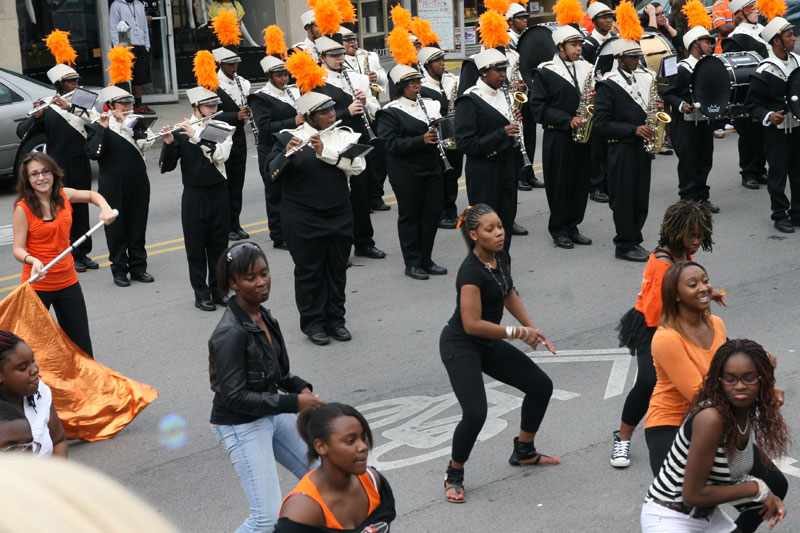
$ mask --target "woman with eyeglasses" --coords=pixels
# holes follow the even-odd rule
[[[0,330],[0,399],[11,404],[23,414],[28,421],[33,444],[29,449],[40,456],[54,455],[67,458],[67,445],[65,432],[60,422],[53,402],[50,388],[40,380],[39,369],[35,359],[33,350],[18,336],[10,331]],[[0,441],[6,440],[0,435]]]
[[[438,139],[436,130],[431,128],[431,121],[441,118],[439,101],[420,97],[422,73],[406,65],[396,65],[389,74],[394,84],[394,99],[376,114],[377,132],[387,151],[387,168],[389,179],[398,201],[398,217],[397,226],[406,275],[416,280],[426,280],[431,275],[447,275],[447,269],[436,264],[431,257],[442,204],[443,188],[443,165],[437,145]]]
[[[94,191],[78,190],[62,186],[63,172],[54,160],[44,153],[32,152],[25,156],[20,167],[17,183],[17,198],[13,213],[13,254],[15,259],[23,263],[21,282],[25,283],[33,276],[41,273],[43,267],[70,246],[70,230],[72,223],[72,203],[92,203],[100,208],[99,220],[107,225],[114,221],[116,216],[103,196]],[[84,298],[74,266],[73,256],[68,254],[32,284],[47,309],[53,306],[59,326],[84,352],[93,358],[93,353]]]
[[[750,340],[738,339],[725,342],[716,352],[701,388],[694,397],[671,447],[669,458],[664,460],[656,477],[650,486],[641,513],[641,524],[643,532],[683,531],[702,532],[753,531],[763,519],[770,522],[770,530],[787,515],[780,496],[771,491],[762,473],[753,469],[761,462],[778,471],[769,459],[785,456],[790,440],[789,430],[780,413],[779,400],[776,395],[774,371],[769,355],[760,345]],[[751,528],[734,522],[718,507],[724,503],[732,504],[739,510],[751,508],[757,519]]]
[[[237,532],[272,532],[282,503],[276,462],[280,463],[300,479],[314,466],[306,462],[308,450],[296,427],[297,413],[307,407],[318,407],[324,404],[312,392],[311,384],[290,373],[288,353],[278,323],[262,305],[270,296],[271,278],[265,254],[255,243],[241,242],[226,249],[220,258],[217,267],[217,281],[221,295],[235,292],[209,341],[209,369],[211,389],[215,392],[210,419],[214,435],[229,455],[248,499],[250,507],[250,515],[239,528]]]

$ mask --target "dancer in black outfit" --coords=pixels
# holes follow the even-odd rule
[[[541,343],[555,355],[554,347],[535,327],[515,290],[510,271],[510,256],[503,250],[505,230],[496,212],[485,203],[466,208],[459,221],[469,252],[459,270],[456,282],[457,292],[457,308],[440,335],[440,354],[463,413],[454,433],[451,459],[446,471],[445,496],[448,502],[461,503],[466,501],[463,484],[465,464],[484,423],[487,413],[487,403],[482,373],[524,392],[519,436],[514,438],[514,448],[508,463],[514,466],[527,465],[558,465],[558,458],[539,454],[534,445],[534,438],[546,411],[552,391],[552,381],[536,364],[521,351],[502,339],[520,339],[534,349]],[[524,326],[518,327],[500,325],[504,307]]]
[[[418,280],[428,279],[430,275],[447,275],[446,269],[434,263],[431,257],[442,203],[442,193],[443,165],[437,147],[437,132],[429,128],[429,120],[441,119],[438,101],[420,98],[422,73],[406,65],[396,65],[389,74],[394,84],[394,100],[377,114],[377,134],[386,147],[389,179],[398,201],[398,230],[405,267],[405,275]]]

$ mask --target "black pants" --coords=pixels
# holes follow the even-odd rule
[[[614,243],[619,251],[628,252],[643,241],[642,230],[648,214],[651,167],[651,157],[644,149],[641,142],[633,143],[608,143],[607,148],[608,189],[616,232]]]
[[[367,156],[369,159],[367,168],[364,172],[369,172],[371,176],[371,193],[370,206],[379,206],[383,203],[384,185],[387,175],[386,152],[382,142],[378,138],[370,143],[374,148]]]
[[[589,173],[589,187],[590,191],[597,191],[607,193],[606,166],[606,143],[604,139],[600,128],[593,127],[589,141],[591,166]]]
[[[369,171],[370,159],[368,153],[367,160],[367,169],[361,173],[350,177],[350,199],[352,215],[353,229],[352,240],[356,248],[363,248],[374,246],[375,242],[373,238],[374,232],[370,217],[372,188],[373,180],[371,172]]]
[[[635,384],[629,392],[624,403],[621,419],[623,423],[636,427],[648,411],[649,401],[655,386],[657,378],[651,351],[651,346],[652,334],[650,334],[650,339],[643,343],[637,350],[637,374]]]
[[[64,172],[63,186],[81,190],[91,190],[92,184],[91,166],[88,158],[84,155],[74,157],[57,157],[52,154]],[[90,229],[88,203],[72,203],[72,225],[70,231],[70,242],[74,242]],[[82,257],[88,255],[92,249],[92,241],[90,237],[72,251],[73,257]]]
[[[35,291],[48,310],[53,306],[59,326],[79,348],[93,358],[93,350],[89,330],[87,313],[83,294],[79,282],[65,288],[55,291]]]
[[[707,184],[708,176],[713,165],[713,126],[707,121],[698,121],[696,125],[694,121],[685,120],[681,114],[671,124],[671,137],[678,160],[679,195],[681,199],[688,200],[703,201],[709,199],[710,188]]]
[[[587,145],[574,142],[571,138],[571,131],[549,129],[545,129],[543,139],[543,152],[542,159],[545,187],[550,213],[548,229],[553,239],[563,236],[567,236],[578,231],[577,227],[583,220],[588,200],[588,184],[587,161],[589,154]]]
[[[246,138],[234,136],[234,143],[228,159],[225,163],[227,181],[229,204],[229,215],[230,219],[229,230],[234,231],[241,228],[240,217],[242,206],[242,194],[245,178],[247,155],[247,151]]]
[[[645,435],[649,451],[651,469],[656,477],[668,454],[679,428],[675,426],[660,426],[645,429]],[[763,480],[774,494],[783,500],[788,492],[788,483],[783,473],[774,466],[771,461],[765,465],[757,450],[753,455],[754,465],[748,473]],[[741,513],[735,521],[738,528],[744,533],[750,533],[756,530],[762,522],[762,518],[759,514],[760,508],[756,508]]]
[[[750,116],[734,119],[734,125],[738,134],[738,143],[739,163],[742,180],[759,178],[766,174],[766,159],[763,147],[763,138],[765,127],[757,120],[753,120]]]
[[[150,191],[150,183],[146,174],[131,176],[111,176],[100,174],[98,182],[98,191],[112,207],[117,208],[120,213],[113,224],[105,226],[105,233],[113,275],[130,273],[139,275],[147,270],[147,254],[145,248],[145,239],[149,209]]]
[[[216,271],[217,261],[227,246],[230,216],[227,183],[222,182],[208,187],[183,187],[181,218],[189,271],[189,278],[196,300],[209,300],[212,294],[218,294]]]
[[[421,175],[402,172],[397,175],[393,171],[389,178],[390,182],[397,198],[398,212],[397,228],[405,266],[430,267],[433,263],[431,256],[437,230],[442,201],[442,173],[436,173]],[[431,164],[441,165],[438,161]]]
[[[529,103],[524,103],[521,108],[523,133],[526,151],[531,162],[533,163],[536,149],[537,131],[537,126],[532,113]],[[522,168],[520,164],[520,170],[519,179],[525,181],[532,182],[535,178],[534,167]]]
[[[440,219],[451,219],[458,218],[459,214],[457,208],[456,203],[458,195],[458,181],[461,177],[464,163],[463,154],[455,150],[446,150],[445,153],[452,168],[453,169],[444,173],[442,184],[443,184],[443,202],[441,212],[439,216]]]
[[[481,346],[462,334],[452,332],[447,325],[440,337],[440,352],[454,392],[462,410],[462,417],[454,432],[452,454],[453,462],[466,462],[486,419],[488,408],[483,379],[483,373],[501,382],[516,388],[525,394],[521,410],[521,429],[526,432],[536,433],[545,414],[552,392],[552,381],[534,362],[518,349],[505,341],[497,341],[489,348]]]
[[[466,171],[466,183],[469,205],[485,203],[496,211],[505,229],[505,250],[509,251],[512,234],[511,230],[516,216],[517,204],[517,190],[518,148],[511,148],[493,157],[501,159],[505,164],[496,164],[491,166],[475,165],[471,167],[468,160]]]
[[[274,242],[279,242],[284,241],[280,212],[280,208],[282,195],[282,183],[280,180],[270,181],[267,157],[271,151],[271,144],[268,148],[262,140],[258,147],[259,170],[264,187],[266,212],[267,216],[270,235],[270,239]]]
[[[300,329],[307,335],[332,329],[345,323],[345,305],[346,267],[352,243],[353,223],[351,207],[347,204],[328,210],[316,210],[284,200],[281,207],[286,241],[294,263],[295,297],[300,317]]]
[[[773,126],[769,126],[764,133],[764,152],[769,163],[767,188],[769,193],[772,213],[772,220],[790,219],[794,222],[800,222],[800,129],[796,129],[790,133],[785,133]],[[785,192],[787,181],[787,177],[791,193],[791,202]]]

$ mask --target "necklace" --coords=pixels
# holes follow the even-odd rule
[[[739,426],[738,422],[735,422],[737,429],[741,435],[745,435],[747,433],[749,426],[749,416],[743,429]]]
[[[497,263],[497,269],[501,274],[502,284],[495,274],[494,269],[492,269],[490,262],[482,262],[487,271],[490,273],[491,277],[498,285],[501,289],[504,298],[508,292],[509,287],[503,271],[499,257],[494,256]]]

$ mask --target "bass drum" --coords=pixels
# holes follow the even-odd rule
[[[726,38],[722,39],[721,46],[724,53],[733,52],[737,52],[752,51],[758,53],[762,58],[766,58],[768,55],[767,48],[763,41],[758,40],[752,36],[744,33],[735,34]]]
[[[796,117],[800,117],[800,69],[794,69],[790,75],[787,82],[787,100],[792,114]]]
[[[520,56],[519,65],[520,75],[528,87],[532,89],[532,78],[534,69],[542,63],[552,60],[557,52],[552,36],[553,32],[560,26],[555,22],[547,22],[528,27],[519,38],[517,45],[517,51]],[[576,24],[570,24],[586,38],[588,35],[583,27]]]
[[[692,75],[691,88],[692,100],[700,104],[699,111],[705,116],[711,119],[717,119],[721,117],[735,118],[749,115],[744,106],[745,97],[749,88],[749,78],[755,71],[761,61],[761,57],[755,52],[747,51],[705,56],[697,62]]]
[[[671,42],[662,35],[654,33],[644,33],[640,41],[640,46],[644,55],[644,66],[655,72],[660,78],[663,74],[661,69],[663,60],[670,57],[675,57],[675,49]]]

